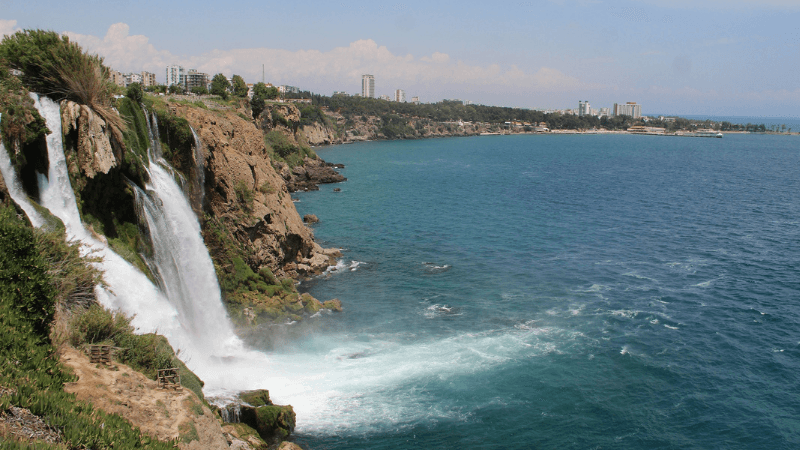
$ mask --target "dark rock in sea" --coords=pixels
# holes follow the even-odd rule
[[[303,221],[306,223],[318,223],[319,221],[318,217],[316,215],[312,214],[306,214],[305,216],[304,214]]]
[[[242,404],[241,411],[241,423],[246,424],[255,429],[262,438],[267,442],[279,442],[287,438],[294,430],[296,418],[295,413],[290,405],[283,406],[273,405],[266,405],[258,407],[253,407]]]
[[[259,389],[257,390],[243,391],[238,394],[239,399],[248,404],[254,407],[264,406],[265,405],[272,405],[269,395],[269,391],[264,389]]]
[[[339,188],[335,188],[334,187],[333,192],[341,192],[341,189]]]
[[[346,178],[333,169],[338,166],[344,166],[328,163],[321,159],[316,159],[306,158],[302,166],[296,166],[290,170],[281,163],[277,163],[279,172],[286,181],[289,192],[318,190],[318,184],[336,183],[346,181]]]
[[[330,310],[338,312],[342,312],[342,304],[340,300],[338,299],[334,299],[323,302],[323,307]]]

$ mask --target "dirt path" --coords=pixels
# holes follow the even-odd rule
[[[162,441],[178,439],[180,448],[185,450],[206,449],[228,449],[229,446],[217,417],[199,400],[195,394],[186,388],[172,389],[159,389],[157,382],[149,379],[124,364],[116,364],[109,366],[91,364],[85,354],[72,348],[66,348],[61,351],[61,359],[78,377],[78,381],[65,384],[64,391],[76,394],[79,400],[90,402],[96,407],[110,413],[115,413],[125,418],[144,432]]]

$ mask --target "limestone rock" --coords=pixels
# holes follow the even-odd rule
[[[252,267],[269,267],[278,276],[294,276],[293,267],[300,259],[312,257],[313,233],[303,222],[296,210],[286,187],[284,179],[276,172],[266,151],[262,131],[233,112],[210,111],[176,104],[176,113],[187,119],[202,140],[206,150],[205,166],[206,180],[206,212],[225,223],[231,236],[245,248],[248,254],[248,264]]]
[[[105,121],[89,107],[85,105],[81,105],[65,99],[62,103],[62,127],[66,135],[75,134],[75,145],[80,170],[89,178],[93,178],[99,173],[107,174],[111,168],[115,167],[118,163],[110,139],[110,132]]]
[[[318,223],[319,221],[318,217],[316,215],[312,214],[306,214],[305,216],[304,214],[303,221],[306,223]]]
[[[273,404],[270,399],[269,395],[269,391],[264,389],[255,390],[243,391],[238,394],[238,397],[243,401],[251,406],[256,407]]]
[[[344,167],[340,164],[335,165],[320,159],[305,158],[302,166],[296,166],[289,172],[288,177],[284,176],[287,182],[287,188],[289,192],[319,190],[318,184],[336,183],[348,180],[334,169]]]

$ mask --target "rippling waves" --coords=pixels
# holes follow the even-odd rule
[[[303,405],[298,411],[298,440],[317,449],[350,448],[761,448],[800,448],[800,286],[797,275],[800,262],[800,141],[793,137],[728,135],[723,139],[690,139],[650,136],[510,136],[356,144],[319,150],[324,159],[345,164],[348,183],[296,195],[300,212],[317,214],[316,237],[325,244],[347,248],[340,266],[300,287],[321,299],[342,298],[346,312],[287,328],[293,339],[268,341],[272,359],[289,367],[305,389],[278,389],[273,396]]]

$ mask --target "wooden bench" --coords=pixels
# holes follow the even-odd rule
[[[111,364],[112,351],[113,347],[109,345],[89,345],[89,354],[90,362],[96,364]]]
[[[177,389],[181,387],[181,380],[180,375],[177,368],[169,368],[165,369],[159,369],[157,379],[159,388],[167,389],[168,388],[172,388]]]

